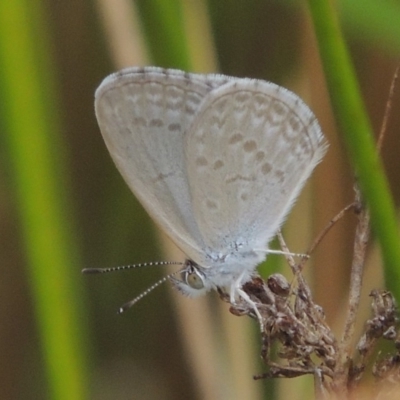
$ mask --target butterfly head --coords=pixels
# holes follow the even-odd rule
[[[207,278],[201,267],[193,261],[189,259],[185,261],[183,269],[180,271],[181,275],[181,279],[179,279],[172,277],[169,278],[172,283],[176,289],[186,296],[191,297],[196,297],[204,294],[208,291],[214,287],[211,283]]]

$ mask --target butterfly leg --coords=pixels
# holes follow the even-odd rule
[[[230,294],[230,301],[232,305],[236,305],[236,295],[239,295],[253,310],[258,320],[260,327],[261,332],[265,331],[264,330],[263,319],[257,307],[257,305],[250,297],[242,288],[242,279],[244,274],[242,274],[234,283],[231,287]]]

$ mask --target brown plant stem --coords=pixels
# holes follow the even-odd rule
[[[352,202],[346,206],[337,214],[333,217],[319,234],[312,244],[309,249],[306,253],[306,255],[311,255],[312,253],[329,231],[334,225],[337,222],[350,210],[354,208],[355,208],[358,203],[354,202]],[[304,257],[301,261],[300,266],[299,264],[299,269],[302,270],[308,258],[309,257]]]
[[[350,280],[349,295],[349,305],[343,333],[339,348],[338,362],[336,366],[335,377],[335,383],[338,387],[351,386],[351,377],[349,373],[352,343],[354,335],[356,321],[360,300],[364,270],[364,266],[367,246],[370,234],[370,216],[367,208],[362,208],[358,216],[358,222],[355,235],[354,249]],[[387,102],[377,143],[377,151],[380,152],[387,129],[388,122],[390,117],[395,88],[399,73],[400,65],[398,65],[393,76],[390,88]],[[355,190],[356,192],[356,198],[353,204],[357,204],[361,205],[361,194],[356,184]]]
[[[377,148],[378,152],[380,152],[385,134],[387,131],[387,126],[390,116],[392,109],[392,105],[394,96],[394,92],[398,77],[400,70],[400,64],[399,64],[396,69],[392,79],[389,91],[388,100],[386,106],[384,115],[379,135],[377,143]]]
[[[343,387],[347,386],[349,366],[349,362],[351,358],[352,346],[356,320],[359,307],[361,293],[366,253],[370,232],[370,219],[368,210],[363,208],[358,216],[358,223],[356,229],[352,264],[351,269],[349,293],[349,301],[345,325],[339,348],[338,362],[335,374],[335,384],[339,387]],[[356,198],[361,197],[357,187],[356,187]]]

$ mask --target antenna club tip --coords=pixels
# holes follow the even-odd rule
[[[95,274],[102,273],[102,270],[98,268],[86,268],[82,269],[81,273],[84,274]]]

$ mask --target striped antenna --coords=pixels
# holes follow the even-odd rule
[[[167,261],[159,261],[157,262],[152,262],[122,266],[113,267],[109,268],[85,268],[80,271],[84,274],[97,274],[113,272],[144,267],[153,266],[177,265],[183,265],[183,263],[181,262]]]
[[[139,295],[132,300],[126,303],[120,307],[117,313],[121,314],[130,308],[140,300],[146,296],[156,288],[178,273],[182,272],[180,270],[172,273],[164,277],[155,283]]]
[[[160,261],[158,262],[153,262],[120,266],[109,268],[86,268],[82,270],[82,273],[87,274],[99,274],[119,271],[138,268],[152,266],[178,265],[185,265],[181,262],[167,261]],[[120,307],[117,313],[121,314],[130,308],[140,300],[146,296],[156,288],[173,276],[181,272],[182,271],[178,270],[164,277],[155,283],[139,295],[132,300],[126,303]]]

